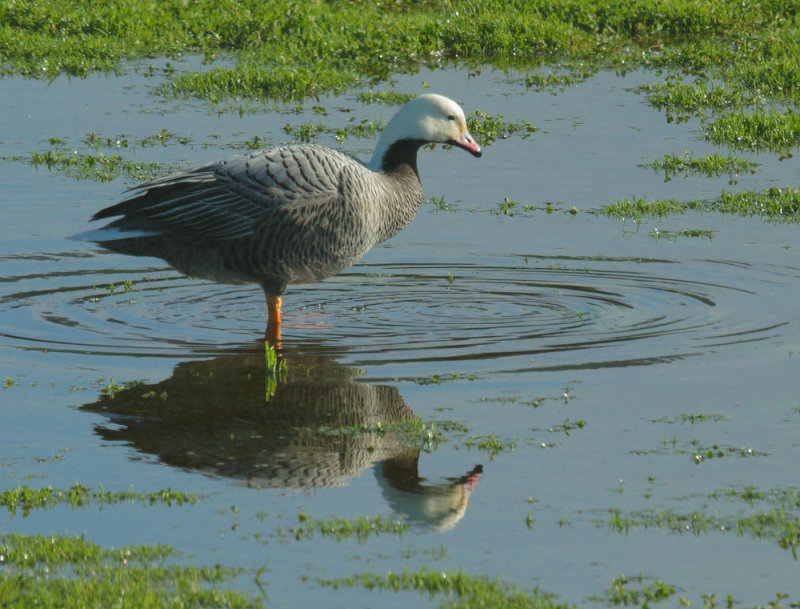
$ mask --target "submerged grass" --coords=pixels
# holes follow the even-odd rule
[[[0,579],[0,598],[14,606],[25,607],[59,607],[65,609],[105,606],[119,606],[155,609],[181,607],[225,607],[231,609],[248,609],[262,607],[262,603],[241,592],[220,587],[229,579],[238,574],[239,570],[216,565],[212,567],[185,566],[165,563],[179,554],[169,546],[161,545],[130,546],[112,549],[104,549],[79,537],[58,536],[2,535],[0,539],[0,568],[4,574]]]

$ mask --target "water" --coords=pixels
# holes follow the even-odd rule
[[[631,89],[656,79],[653,74],[600,75],[558,94],[526,92],[499,73],[450,70],[399,77],[398,88],[415,92],[423,82],[472,108],[539,126],[531,138],[497,140],[478,161],[458,151],[421,151],[420,168],[426,196],[444,196],[454,212],[426,204],[410,227],[337,278],[286,291],[283,342],[290,373],[269,399],[263,358],[264,302],[259,288],[219,285],[183,277],[156,260],[124,257],[65,239],[84,228],[91,213],[117,199],[130,180],[78,181],[7,159],[0,165],[5,222],[0,250],[0,375],[8,385],[0,392],[0,478],[4,489],[20,484],[150,490],[168,488],[204,494],[200,503],[181,507],[114,506],[33,511],[28,517],[0,515],[3,531],[81,534],[103,545],[168,542],[197,563],[238,565],[250,570],[235,585],[260,595],[252,574],[262,566],[269,606],[402,606],[429,602],[422,597],[322,589],[315,579],[426,566],[496,576],[583,605],[595,603],[620,573],[663,579],[696,604],[709,592],[751,604],[768,602],[779,591],[799,595],[796,559],[773,535],[736,534],[735,521],[776,505],[725,498],[725,488],[797,489],[799,332],[795,319],[800,273],[797,228],[746,218],[691,214],[633,224],[591,212],[621,197],[713,197],[723,189],[759,189],[798,182],[797,165],[768,154],[748,155],[762,163],[754,176],[664,180],[639,164],[668,153],[711,151],[699,137],[699,122],[669,124]],[[309,112],[216,112],[199,102],[165,101],[149,93],[155,83],[131,71],[125,75],[43,83],[5,78],[0,156],[9,157],[47,148],[49,137],[65,138],[76,150],[89,132],[138,140],[165,128],[193,142],[122,151],[135,160],[168,161],[184,167],[233,154],[228,145],[258,135],[272,142],[284,141],[283,125],[321,119]],[[317,518],[398,515],[411,525],[407,535],[371,535],[367,541],[286,537],[301,511]],[[422,450],[374,428],[415,418],[439,422],[448,440]],[[716,520],[701,534],[642,524],[648,514],[690,514],[696,510]],[[321,100],[333,125],[351,116],[387,117],[391,109],[361,106],[348,97]],[[655,230],[710,230],[711,238],[654,238]],[[608,524],[613,508],[636,523],[621,534]],[[373,143],[349,138],[342,146],[367,158]],[[318,433],[319,426],[368,429],[362,434]],[[498,214],[505,197],[517,202],[516,216]],[[500,449],[478,447],[492,433]]]

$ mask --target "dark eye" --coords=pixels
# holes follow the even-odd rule
[[[450,121],[455,121],[456,119],[455,115],[450,114],[450,115],[447,116],[447,120]]]

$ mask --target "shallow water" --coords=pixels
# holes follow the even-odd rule
[[[756,189],[798,182],[796,164],[768,154],[748,155],[763,164],[752,177],[664,179],[637,164],[688,149],[698,156],[712,149],[699,138],[698,121],[671,125],[631,89],[657,79],[653,73],[603,74],[557,94],[524,90],[498,73],[445,70],[398,78],[397,89],[418,92],[422,82],[474,109],[532,122],[540,129],[529,138],[498,140],[477,160],[456,151],[422,150],[420,168],[426,196],[444,196],[454,212],[426,204],[410,227],[337,278],[286,291],[283,345],[290,372],[268,400],[263,352],[264,302],[259,288],[218,285],[181,276],[157,260],[125,257],[65,239],[133,182],[77,181],[6,158],[0,166],[5,224],[0,249],[0,377],[7,380],[0,394],[0,477],[3,489],[19,484],[153,490],[172,488],[205,494],[197,505],[176,507],[117,506],[33,511],[28,517],[0,515],[3,531],[82,534],[103,545],[168,542],[197,562],[238,565],[250,570],[236,585],[260,595],[251,574],[262,566],[269,606],[404,606],[435,602],[419,597],[321,588],[315,579],[426,566],[496,576],[583,605],[596,602],[620,573],[664,580],[697,605],[704,594],[731,595],[745,605],[769,602],[777,591],[800,595],[797,560],[775,537],[730,531],[737,518],[775,507],[708,495],[728,488],[797,489],[799,332],[795,317],[800,275],[797,227],[711,213],[631,223],[591,212],[623,196],[713,197],[723,189]],[[286,140],[282,126],[310,120],[342,125],[349,116],[389,116],[390,108],[358,105],[351,96],[320,100],[331,116],[270,111],[218,113],[198,102],[166,101],[149,93],[155,83],[132,70],[123,76],[39,83],[7,77],[0,157],[47,149],[48,137],[66,138],[76,149],[89,132],[137,140],[166,129],[194,142],[122,151],[132,159],[170,161],[184,167],[234,153],[227,144],[259,135],[274,143]],[[279,534],[297,524],[299,511],[320,519],[398,514],[411,524],[407,535],[372,535],[365,542]],[[608,525],[610,508],[641,523],[647,513],[704,514],[718,519],[700,535],[635,523],[622,534]],[[410,448],[397,433],[375,433],[375,428],[416,417],[443,426],[447,442]],[[655,230],[711,230],[712,238],[654,238]],[[367,157],[373,143],[350,138],[341,146]],[[369,429],[360,434],[319,433],[320,426]],[[497,213],[505,196],[518,203],[516,216]],[[478,444],[493,433],[496,448]],[[797,523],[797,506],[787,507],[790,520]]]

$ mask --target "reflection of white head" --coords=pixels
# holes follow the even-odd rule
[[[438,483],[423,483],[416,470],[416,458],[406,465],[413,465],[414,475],[409,470],[403,470],[404,474],[400,481],[391,479],[394,472],[389,472],[390,462],[385,461],[377,464],[374,471],[385,497],[393,511],[404,516],[408,521],[422,525],[438,532],[445,532],[454,528],[466,513],[469,497],[478,480],[482,468],[478,466],[459,480],[445,480]]]
[[[463,148],[476,156],[481,156],[481,149],[472,137],[467,128],[464,112],[456,102],[443,96],[435,94],[425,94],[406,103],[389,122],[379,139],[369,166],[374,170],[380,170],[383,159],[386,153],[393,144],[404,140],[425,143],[449,143]]]

